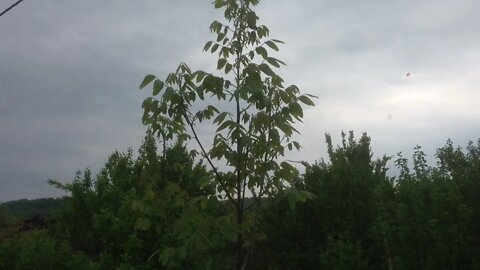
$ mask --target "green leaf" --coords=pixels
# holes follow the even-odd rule
[[[212,46],[211,53],[214,53],[219,47],[219,45],[217,44],[215,44]]]
[[[285,89],[286,93],[290,95],[299,93],[299,90],[297,86],[295,85],[291,85],[289,86]]]
[[[257,30],[257,34],[260,39],[267,35],[267,34],[264,28],[262,27],[258,27]]]
[[[197,94],[201,100],[204,100],[204,88],[200,87],[198,87],[194,90],[198,93]]]
[[[267,64],[263,63],[264,64],[259,65],[260,70],[267,75],[272,77],[276,75],[272,70]]]
[[[175,250],[174,248],[166,248],[161,252],[159,256],[159,260],[161,261],[162,265],[167,266],[168,266],[175,256],[176,251]]]
[[[277,51],[279,50],[278,46],[272,41],[271,40],[267,41],[264,43],[274,50]]]
[[[227,59],[224,58],[220,58],[217,63],[217,69],[220,70],[224,67],[227,62]]]
[[[249,114],[245,112],[242,117],[243,122],[246,123],[248,122],[250,118],[250,114]]]
[[[148,74],[150,75],[146,75],[144,79],[141,83],[139,87],[141,89],[142,89],[149,84],[155,79],[156,79],[156,76],[152,74]]]
[[[287,192],[286,195],[287,200],[290,207],[291,208],[293,209],[295,206],[295,204],[300,200],[298,192],[294,190],[291,190]]]
[[[254,44],[258,41],[257,39],[257,35],[255,31],[251,31],[250,33],[249,31],[248,38],[248,42],[252,44]]]
[[[213,42],[212,41],[208,41],[205,45],[203,51],[205,51],[209,50],[209,49],[211,46]]]
[[[232,121],[227,121],[225,122],[217,128],[216,132],[217,132],[221,131],[229,126],[230,126]]]
[[[306,202],[304,201],[309,200],[316,198],[315,194],[312,193],[308,191],[299,191],[299,192],[301,199],[302,202]]]
[[[224,148],[220,145],[216,145],[218,146],[215,146],[209,151],[209,155],[211,158],[215,158],[220,159],[224,154]]]
[[[260,46],[256,48],[255,51],[265,59],[268,57],[268,53],[266,49],[263,47]]]
[[[291,125],[288,124],[285,119],[284,119],[279,115],[278,114],[275,118],[275,123],[278,128],[288,137],[290,137],[292,134],[292,129]]]
[[[190,136],[187,134],[179,134],[178,137],[178,141],[181,142],[188,141],[186,140],[190,139]]]
[[[233,66],[229,63],[227,63],[225,67],[225,74],[228,74],[231,70]]]
[[[171,87],[167,87],[163,96],[163,99],[167,101],[170,101],[173,96],[174,96],[175,92],[173,88]]]
[[[137,219],[134,226],[136,230],[145,231],[149,229],[151,224],[149,219],[148,219],[141,217]]]
[[[214,112],[218,114],[219,112],[219,111],[215,106],[209,105],[208,104],[207,109],[209,112]]]
[[[203,80],[204,76],[205,78],[206,73],[202,71],[197,71],[195,74],[197,84],[198,83]]]
[[[227,1],[223,0],[215,0],[214,7],[217,8],[217,9],[222,7],[226,5],[227,3]]]
[[[213,122],[214,123],[222,123],[227,115],[228,115],[228,112],[223,112],[217,116]]]
[[[249,11],[247,15],[247,23],[248,27],[252,29],[256,29],[257,28],[256,23],[258,18],[254,11]]]
[[[276,61],[281,64],[285,66],[286,66],[286,63],[280,60],[275,58],[275,62]]]
[[[226,34],[225,33],[221,33],[217,35],[217,42],[219,42],[223,40],[225,38]]]
[[[145,207],[142,202],[138,200],[134,200],[131,205],[131,210],[136,211],[143,212]]]
[[[225,45],[229,42],[229,38],[224,38],[222,42],[223,45]],[[228,57],[228,48],[226,48],[227,52],[225,57]]]
[[[296,102],[292,102],[290,103],[289,104],[289,108],[292,115],[299,118],[303,117],[303,111],[300,105]]]
[[[283,122],[279,122],[281,123],[277,123],[278,128],[283,132],[284,132],[287,137],[288,135],[288,137],[292,135],[292,128],[288,125]]]
[[[164,82],[157,79],[154,81],[153,90],[153,94],[154,96],[158,95],[164,86]]]
[[[300,150],[301,146],[300,145],[297,141],[294,141],[293,143],[296,149],[299,150]]]
[[[273,66],[274,66],[278,68],[280,68],[280,64],[279,64],[278,60],[272,57],[268,57],[267,59],[266,57],[266,61],[272,65]]]
[[[288,93],[285,92],[287,91],[280,90],[279,93],[280,97],[283,102],[287,104],[291,102],[292,98]]]
[[[283,79],[281,77],[277,75],[278,76],[273,76],[272,79],[272,83],[275,87],[276,86],[283,88],[282,82],[283,84]]]
[[[285,162],[281,162],[280,166],[285,169],[289,171],[296,171],[296,168],[289,163],[284,161]]]
[[[231,52],[230,48],[228,47],[223,46],[221,50],[220,51],[219,56],[225,58],[227,58],[227,60]],[[229,38],[225,39],[225,40],[229,40],[227,39]]]
[[[150,108],[149,108],[151,103],[152,103],[153,98],[151,97],[147,98],[142,102],[142,108],[144,108],[146,110],[150,110]]]
[[[310,98],[305,95],[303,95],[297,98],[303,103],[310,106],[315,106],[315,104]]]
[[[198,182],[198,186],[200,187],[204,187],[209,184],[210,180],[211,180],[210,177],[206,176],[203,176]]]

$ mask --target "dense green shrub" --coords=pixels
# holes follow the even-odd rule
[[[68,269],[99,269],[91,260],[84,256],[78,255],[74,255],[68,243],[54,238],[45,231],[32,231],[10,237],[0,242],[0,269],[11,270],[9,269],[23,270],[46,269],[57,270]]]

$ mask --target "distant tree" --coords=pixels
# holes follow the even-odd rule
[[[270,258],[265,265],[260,264],[257,269],[268,268],[271,263],[280,269],[284,266],[289,269],[387,269],[388,254],[385,249],[385,241],[391,246],[391,239],[386,239],[385,232],[379,230],[381,220],[386,224],[394,194],[393,183],[386,173],[387,156],[373,161],[370,146],[370,138],[365,134],[356,140],[352,131],[348,136],[343,132],[341,145],[337,147],[333,145],[330,135],[325,135],[329,157],[328,161],[321,160],[307,167],[305,174],[296,181],[297,189],[304,189],[314,194],[315,198],[297,206],[290,212],[285,205],[277,204],[268,205],[266,211],[267,240],[258,256]]]
[[[142,269],[158,268],[159,261],[149,259],[157,250],[177,244],[172,237],[179,224],[178,217],[184,210],[200,214],[202,209],[191,205],[203,205],[207,202],[192,201],[191,197],[212,194],[208,186],[204,187],[197,186],[197,179],[210,178],[211,174],[200,164],[195,164],[192,158],[185,152],[185,148],[178,144],[166,149],[162,155],[158,155],[155,137],[149,132],[140,148],[138,159],[134,159],[132,150],[122,153],[116,152],[111,155],[104,167],[96,177],[92,176],[89,170],[78,173],[72,184],[64,184],[54,181],[50,183],[68,192],[64,208],[61,212],[53,229],[59,237],[66,238],[73,248],[91,257],[106,269],[121,267],[136,267]],[[191,253],[188,259],[199,261],[198,257],[203,255],[199,252],[195,255]],[[186,263],[177,265],[182,269],[190,264]]]
[[[474,269],[479,268],[475,258],[480,246],[472,242],[477,230],[472,227],[475,222],[475,206],[463,192],[469,192],[473,190],[466,191],[462,183],[465,178],[475,179],[475,166],[473,160],[468,161],[460,149],[454,150],[451,141],[447,141],[447,145],[437,150],[438,166],[433,168],[427,164],[425,154],[418,145],[413,156],[413,170],[410,170],[406,159],[399,155],[396,163],[400,170],[400,174],[396,188],[396,224],[394,236],[393,247],[396,257],[397,269]],[[457,170],[460,163],[463,169]],[[469,149],[474,150],[470,142]],[[479,178],[470,183],[478,182]]]
[[[351,132],[348,137],[342,133],[342,144],[335,148],[327,135],[328,162],[323,160],[308,166],[304,175],[295,183],[302,189],[312,192],[317,197],[290,210],[285,204],[266,204],[265,227],[267,241],[262,242],[254,259],[256,269],[447,269],[478,269],[480,246],[476,241],[477,233],[478,206],[473,198],[477,191],[480,145],[469,144],[466,150],[453,148],[451,141],[437,151],[438,166],[432,167],[427,164],[427,158],[419,146],[415,148],[411,167],[407,159],[399,155],[395,161],[400,173],[393,179],[386,174],[389,157],[373,160],[370,148],[370,138],[365,134],[357,141]],[[270,258],[267,264],[259,258]]]
[[[470,258],[474,258],[472,262],[474,269],[480,269],[480,229],[480,204],[477,202],[480,197],[480,138],[476,142],[470,141],[465,149],[458,147],[454,147],[452,141],[448,140],[445,146],[437,150],[437,155],[438,165],[440,172],[444,177],[453,181],[458,189],[464,202],[471,211],[471,219],[468,228],[471,238],[471,244],[468,249]]]
[[[1,204],[0,207],[0,230],[4,229],[10,226],[14,223],[14,218]]]
[[[44,216],[49,216],[54,212],[62,207],[63,202],[63,198],[42,198],[40,199],[30,199],[32,200],[24,199],[11,201],[1,204],[1,206],[16,218],[22,220],[29,219],[39,215]]]

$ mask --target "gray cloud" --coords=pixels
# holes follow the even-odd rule
[[[112,151],[138,147],[145,129],[141,124],[141,101],[147,94],[135,90],[145,74],[153,73],[163,76],[175,69],[179,62],[185,61],[194,69],[212,69],[215,65],[214,57],[201,53],[204,42],[211,38],[208,27],[213,18],[222,18],[222,13],[213,9],[208,1],[64,1],[25,1],[0,19],[0,186],[0,201],[29,197],[55,196],[60,193],[46,185],[47,178],[70,181],[76,170],[88,167],[98,170]],[[299,153],[291,153],[292,158],[315,160],[325,155],[323,134],[329,131],[337,141],[341,130],[367,131],[372,135],[374,151],[379,154],[393,154],[399,151],[407,152],[417,144],[423,145],[430,154],[450,137],[460,144],[480,136],[478,104],[480,95],[476,88],[480,82],[477,75],[480,68],[480,39],[476,32],[480,25],[476,12],[480,7],[479,1],[361,1],[265,1],[257,8],[262,22],[270,27],[272,37],[286,41],[277,56],[289,65],[280,71],[287,82],[297,84],[305,91],[319,96],[317,107],[307,109],[300,139],[305,148]],[[0,1],[0,8],[8,6],[9,1]]]

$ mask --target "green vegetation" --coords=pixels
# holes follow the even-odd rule
[[[14,218],[19,220],[23,220],[32,218],[39,215],[44,216],[50,215],[53,212],[60,209],[63,205],[63,198],[44,198],[40,199],[36,199],[30,200],[25,199],[13,201],[6,202],[0,205],[0,213],[2,208]]]
[[[351,132],[347,139],[344,134],[342,146],[334,148],[328,135],[327,140],[330,162],[321,161],[309,166],[297,185],[313,193],[317,196],[292,210],[280,204],[273,204],[268,207],[265,225],[268,229],[267,240],[262,251],[257,251],[259,258],[271,258],[263,267],[267,268],[271,265],[288,266],[287,269],[474,269],[480,268],[478,259],[480,248],[478,244],[477,220],[480,215],[477,204],[470,200],[473,190],[477,190],[480,185],[480,139],[477,145],[470,143],[465,153],[460,148],[454,149],[451,142],[437,151],[438,167],[431,167],[426,164],[424,153],[417,147],[413,159],[413,171],[409,170],[407,160],[399,155],[395,162],[400,171],[400,177],[390,178],[385,175],[388,157],[371,161],[370,139],[365,133],[357,142]]]
[[[329,160],[306,165],[306,172],[293,180],[296,189],[309,191],[315,197],[303,203],[292,204],[287,193],[263,199],[257,213],[259,217],[258,225],[261,236],[249,249],[249,258],[245,269],[478,269],[480,252],[478,228],[480,213],[476,199],[480,194],[480,141],[468,145],[466,149],[454,148],[451,141],[437,151],[437,167],[428,166],[421,148],[416,148],[412,166],[408,166],[406,157],[398,156],[394,162],[401,172],[394,178],[386,176],[388,157],[372,160],[369,137],[364,133],[357,141],[351,133],[343,136],[343,143],[335,148],[327,134]],[[204,185],[200,179],[214,176],[201,164],[195,163],[183,146],[177,143],[163,152],[157,151],[154,135],[148,133],[136,159],[132,151],[112,154],[100,173],[94,178],[88,170],[78,173],[72,184],[51,183],[68,191],[62,210],[51,217],[47,229],[31,228],[25,231],[21,223],[4,225],[0,235],[0,269],[38,269],[39,262],[51,269],[231,269],[235,248],[235,230],[225,229],[222,218],[235,211],[226,200],[218,200],[212,184]],[[247,205],[252,206],[254,200],[250,199]]]
[[[269,30],[266,26],[257,24],[258,17],[252,8],[259,0],[236,1],[232,0],[217,0],[214,7],[224,9],[226,22],[213,21],[209,28],[216,36],[215,40],[208,41],[203,50],[218,54],[217,71],[224,73],[223,77],[200,70],[192,72],[186,63],[181,63],[174,73],[169,74],[164,81],[151,74],[146,76],[139,88],[153,85],[153,96],[146,99],[143,104],[144,111],[143,122],[157,135],[165,141],[177,139],[181,142],[191,139],[195,141],[200,151],[192,150],[194,156],[198,154],[206,161],[213,174],[212,178],[199,179],[203,185],[211,185],[216,192],[216,200],[225,200],[225,206],[233,209],[221,215],[206,214],[209,230],[217,230],[223,232],[223,237],[210,239],[211,245],[221,247],[233,241],[233,269],[242,269],[247,265],[250,250],[263,236],[259,222],[258,208],[262,198],[285,194],[294,203],[305,200],[312,195],[308,192],[295,190],[292,182],[298,174],[297,169],[282,158],[287,150],[300,149],[300,144],[291,138],[296,131],[292,124],[302,121],[303,111],[301,104],[314,105],[310,95],[302,95],[296,85],[284,86],[284,81],[274,70],[285,64],[271,55],[283,41],[269,38]],[[175,265],[179,252],[179,247],[172,247],[159,255],[170,265]],[[198,135],[201,124],[213,130],[211,147],[205,145]],[[196,248],[180,253],[181,260],[190,253],[198,253]],[[211,201],[212,193],[195,198],[202,201]],[[252,194],[253,201],[247,209],[245,203],[247,194]],[[194,216],[184,216],[195,224],[202,223]],[[180,233],[180,240],[193,241]]]
[[[286,152],[301,146],[291,137],[296,131],[293,125],[304,117],[301,104],[314,105],[309,95],[302,95],[296,85],[287,86],[274,70],[284,64],[270,55],[283,42],[269,38],[268,28],[258,24],[258,17],[252,9],[258,1],[217,0],[214,7],[225,9],[226,24],[215,21],[209,26],[217,38],[205,45],[204,50],[219,54],[217,72],[224,71],[224,78],[204,71],[192,71],[184,62],[164,80],[148,74],[139,87],[153,86],[153,94],[143,102],[143,122],[149,128],[137,156],[132,151],[112,153],[96,177],[88,169],[78,173],[72,183],[65,184],[51,180],[50,184],[65,191],[68,195],[62,199],[45,199],[32,202],[22,201],[0,205],[0,269],[392,269],[480,269],[480,206],[477,201],[480,196],[480,142],[470,142],[465,149],[455,148],[451,141],[437,151],[437,166],[430,167],[420,147],[416,147],[411,166],[400,153],[396,158],[385,156],[375,160],[370,149],[370,139],[365,133],[357,140],[352,132],[343,134],[340,146],[333,145],[330,135],[326,135],[328,158],[311,164],[303,162],[306,171],[302,174],[283,157]],[[205,145],[197,134],[202,125],[213,131],[211,144]],[[387,163],[393,162],[400,172],[395,178],[387,176]],[[191,148],[187,141],[195,143],[197,148]]]
[[[99,269],[98,264],[94,263],[91,259],[82,254],[76,254],[72,251],[67,242],[60,240],[49,235],[44,231],[33,231],[5,239],[0,242],[0,269],[45,269],[60,270],[64,269],[87,270]]]

